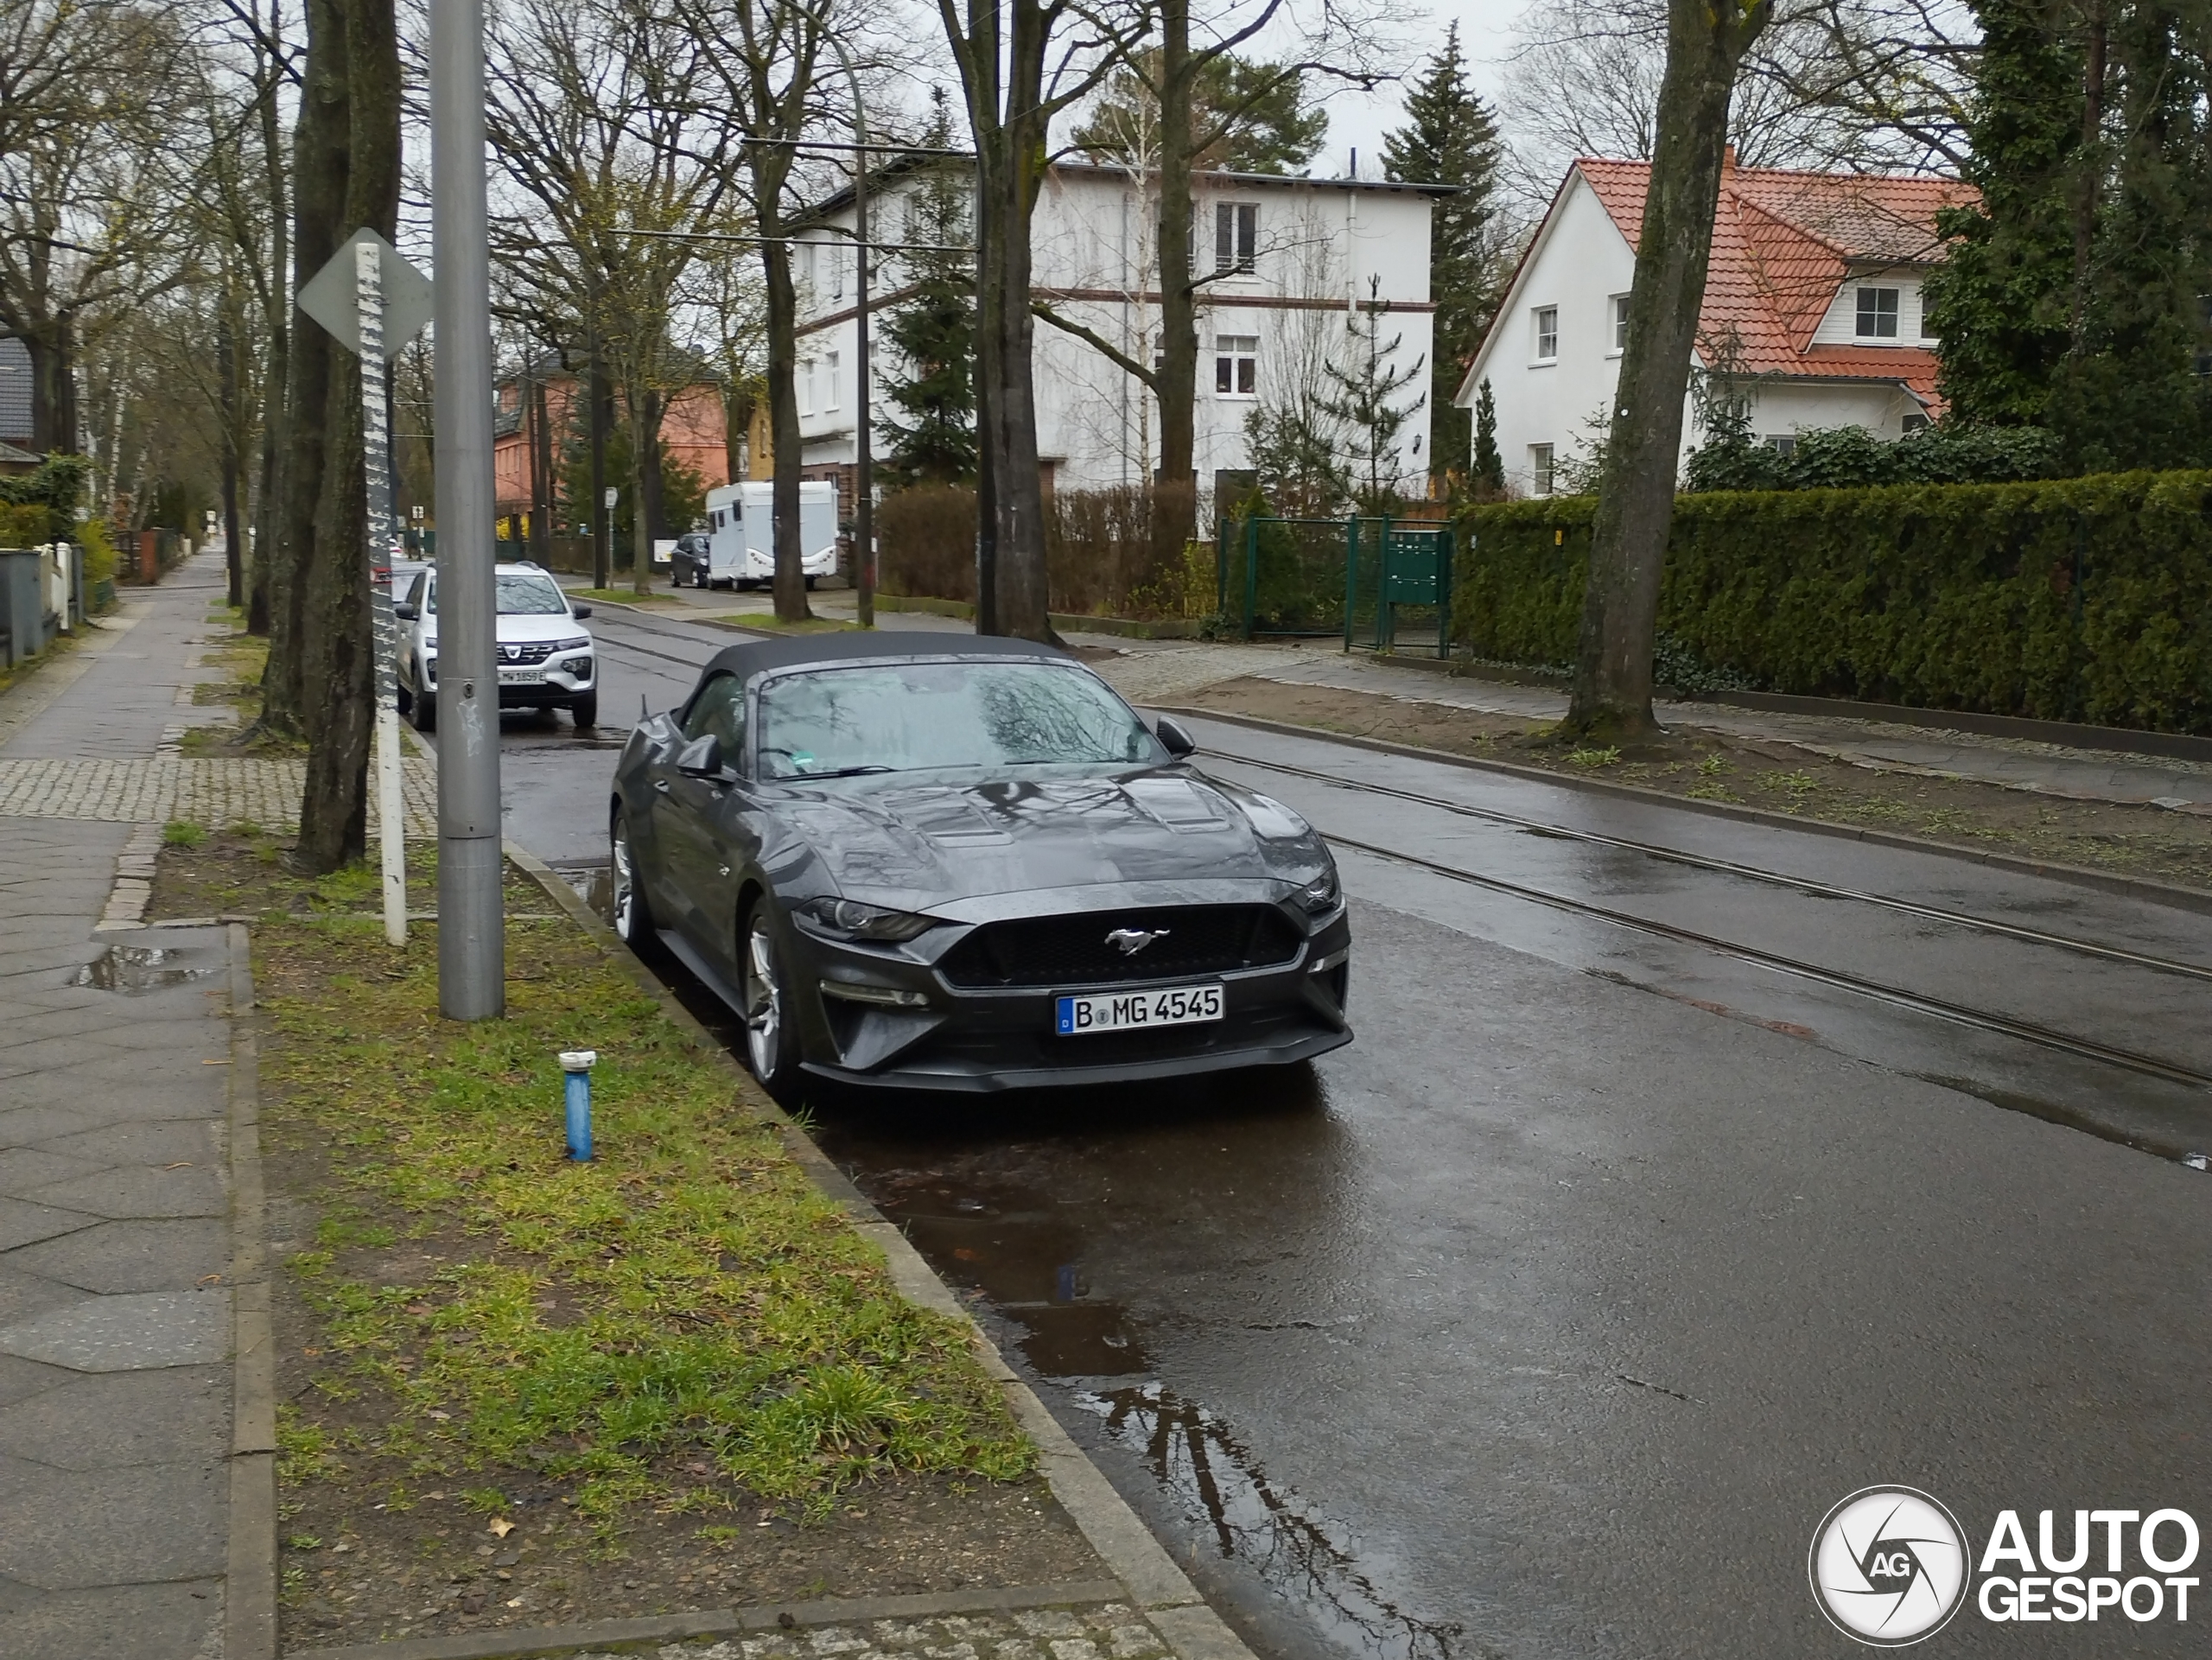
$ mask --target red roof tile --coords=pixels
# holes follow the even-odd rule
[[[1853,266],[1931,263],[1942,257],[1934,222],[1938,208],[1974,200],[1973,188],[1953,180],[1742,169],[1731,166],[1724,172],[1699,331],[1701,355],[1710,358],[1732,347],[1745,370],[1751,373],[1902,382],[1926,404],[1936,404],[1936,354],[1916,347],[1813,346],[1812,336]],[[1574,164],[1632,249],[1638,239],[1649,174],[1649,162],[1582,159]]]

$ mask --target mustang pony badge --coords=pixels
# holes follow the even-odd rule
[[[1123,927],[1113,930],[1105,936],[1105,943],[1114,945],[1125,956],[1133,956],[1168,934],[1170,930],[1141,930]]]

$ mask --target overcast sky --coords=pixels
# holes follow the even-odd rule
[[[1510,49],[1514,25],[1528,0],[1436,0],[1421,8],[1434,19],[1430,36],[1440,48],[1447,23],[1458,20],[1461,44],[1476,89],[1488,101],[1494,101],[1504,56]],[[1402,87],[1385,87],[1370,96],[1341,94],[1328,100],[1331,124],[1325,148],[1314,164],[1316,174],[1340,175],[1347,164],[1347,151],[1356,146],[1360,152],[1362,174],[1374,177],[1382,136],[1402,121]],[[1418,60],[1412,69],[1416,75],[1423,66]]]

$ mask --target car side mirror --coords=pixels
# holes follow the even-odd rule
[[[393,605],[393,614],[396,619],[405,621],[419,620],[421,615],[420,607],[411,603],[402,602]]]
[[[588,618],[592,614],[592,607],[588,604],[572,604],[571,608],[572,614],[578,620]]]
[[[709,734],[690,741],[678,753],[676,762],[678,772],[684,775],[720,780],[725,771],[719,739],[715,735]]]
[[[1155,729],[1156,736],[1173,758],[1179,760],[1195,752],[1198,747],[1195,739],[1173,717],[1162,715],[1158,719]]]

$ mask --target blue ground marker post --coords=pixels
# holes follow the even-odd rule
[[[594,1050],[563,1052],[558,1056],[565,1075],[566,1131],[569,1159],[576,1161],[591,1161],[593,1157],[590,1091],[590,1071],[598,1058]]]

